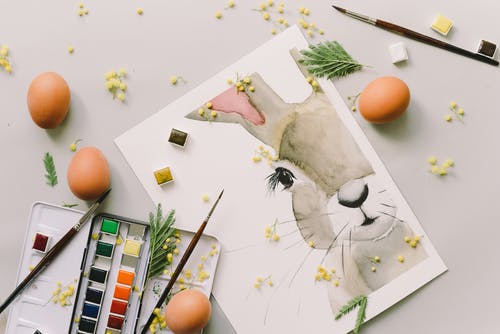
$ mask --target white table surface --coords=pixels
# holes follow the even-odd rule
[[[0,71],[0,148],[2,153],[0,187],[0,255],[0,301],[13,289],[30,207],[37,200],[58,204],[77,201],[84,210],[86,205],[74,197],[67,186],[65,174],[72,155],[67,146],[77,138],[83,139],[82,145],[95,145],[105,153],[111,167],[113,192],[102,210],[144,220],[153,204],[113,143],[113,139],[272,37],[272,25],[251,9],[258,6],[259,1],[237,0],[235,9],[224,10],[225,0],[137,1],[82,1],[91,12],[83,19],[77,15],[78,1],[0,0],[0,42],[10,46],[13,75]],[[357,93],[371,80],[382,75],[395,75],[405,80],[411,89],[412,101],[408,112],[400,120],[384,126],[372,126],[356,115],[359,122],[415,212],[435,246],[449,268],[449,272],[366,324],[363,333],[492,333],[500,327],[497,321],[500,274],[497,245],[500,227],[496,201],[500,196],[499,184],[500,156],[496,144],[500,142],[500,102],[500,73],[498,68],[411,41],[341,15],[330,8],[330,0],[285,1],[286,17],[291,24],[298,20],[298,6],[304,5],[311,10],[310,20],[326,31],[324,38],[338,40],[357,60],[374,67],[335,82],[343,97]],[[338,1],[340,6],[394,22],[439,38],[429,27],[435,15],[441,13],[451,18],[456,25],[446,40],[474,51],[481,38],[500,43],[500,1],[449,1],[439,0],[403,1],[387,0],[369,1]],[[64,75],[72,91],[71,112],[61,127],[49,131],[41,130],[31,121],[26,104],[27,89],[34,76],[49,69]],[[104,72],[124,67],[129,72],[126,104],[119,103],[104,89]],[[448,176],[440,178],[427,172],[429,154],[443,159],[451,156],[457,164]],[[46,151],[53,153],[60,183],[53,189],[45,184],[42,157]],[[404,40],[411,60],[400,66],[392,65],[388,52],[388,45]],[[443,121],[450,101],[457,101],[466,111],[464,123]],[[216,311],[207,334],[232,332],[220,312]],[[172,88],[168,81],[171,74],[183,76],[188,82]],[[0,315],[0,332],[4,331],[6,315]],[[225,17],[219,21],[213,17],[219,8]],[[67,47],[71,44],[76,49],[73,55],[68,54]],[[141,17],[135,12],[139,6],[145,13]]]

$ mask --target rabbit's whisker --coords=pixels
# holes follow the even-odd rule
[[[400,222],[405,222],[405,221],[395,216],[388,213],[381,211],[377,211],[380,213],[386,215],[399,221]]]
[[[286,220],[278,223],[276,224],[279,225],[294,222],[298,222],[304,220],[315,218],[319,218],[319,217],[335,215],[341,213],[337,211],[333,211],[335,212],[331,212],[318,215],[305,217],[303,218]]]
[[[312,235],[313,234],[310,234],[300,239],[294,243],[290,245],[283,249],[283,250],[287,250],[297,245],[305,240],[309,239]]]
[[[294,280],[297,275],[303,266],[310,254],[312,253],[313,249],[311,248],[306,255],[300,264],[298,268],[295,272],[291,279],[288,287],[290,288],[293,283]]]

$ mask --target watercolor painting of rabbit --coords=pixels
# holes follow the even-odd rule
[[[208,112],[192,111],[186,118],[202,121],[234,123],[275,151],[277,157],[270,167],[270,173],[262,178],[267,182],[261,191],[272,193],[282,191],[290,192],[294,221],[305,243],[324,252],[324,268],[336,268],[326,278],[334,277],[331,284],[327,284],[328,300],[334,313],[352,297],[360,295],[367,295],[383,286],[428,257],[423,247],[418,245],[418,239],[407,223],[398,217],[398,209],[391,199],[390,191],[377,181],[377,175],[320,87],[301,103],[286,103],[274,92],[257,72],[246,77],[247,85],[243,82],[228,89],[212,99]],[[211,116],[210,111],[216,111],[216,117]],[[301,68],[305,78],[307,73]]]

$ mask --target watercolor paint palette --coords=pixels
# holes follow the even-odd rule
[[[153,309],[160,294],[192,237],[193,233],[179,230],[176,236],[177,249],[163,275],[146,282],[150,244],[149,226],[144,222],[108,214],[101,214],[96,216],[81,230],[67,247],[16,300],[12,305],[7,326],[7,333],[32,334],[37,330],[44,334],[57,333],[85,334],[102,333],[110,334],[125,333],[133,333],[139,330]],[[45,203],[38,202],[33,205],[30,217],[18,274],[18,284],[44,255],[82,216],[82,212]],[[219,243],[214,237],[203,236],[185,268],[184,276],[179,279],[174,288],[174,292],[186,288],[197,288],[209,296],[211,291],[219,254]],[[158,329],[158,333],[169,333],[168,328]]]
[[[79,285],[74,311],[74,319],[69,333],[134,333],[137,315],[141,305],[141,292],[145,284],[149,253],[149,227],[141,222],[109,214],[101,214],[93,218],[86,259],[82,266],[83,272]]]

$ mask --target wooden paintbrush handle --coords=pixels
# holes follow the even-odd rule
[[[472,52],[448,43],[417,32],[401,26],[382,20],[378,19],[375,24],[375,25],[390,31],[421,42],[447,50],[460,55],[474,59],[493,65],[498,66],[499,62],[496,60],[480,54]]]
[[[382,20],[378,19],[377,18],[376,25],[392,32],[401,34],[401,35],[432,45],[444,48],[448,45],[448,43],[417,32],[401,26]]]
[[[19,295],[43,270],[64,248],[69,242],[78,232],[75,228],[72,228],[56,243],[25,278],[14,290],[7,298],[4,302],[0,307],[0,314],[15,300],[15,298]]]

